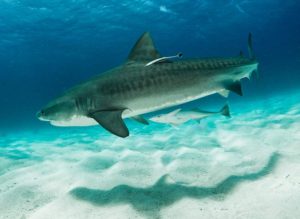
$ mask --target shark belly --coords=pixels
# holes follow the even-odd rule
[[[215,93],[214,91],[210,93],[204,93],[196,95],[188,95],[186,96],[178,95],[178,98],[174,99],[162,98],[148,98],[144,99],[132,100],[128,105],[128,109],[123,112],[122,117],[123,119],[152,112],[174,106],[186,103]],[[82,115],[74,115],[70,120],[60,121],[50,121],[51,125],[63,127],[74,126],[93,126],[99,124],[95,120],[89,117]],[[148,104],[150,102],[153,104]]]
[[[89,117],[85,116],[75,116],[70,119],[71,120],[59,121],[50,121],[50,124],[54,126],[63,127],[74,127],[93,126],[98,124],[95,120]]]

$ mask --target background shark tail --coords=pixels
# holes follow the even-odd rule
[[[223,116],[231,118],[229,117],[231,117],[229,107],[227,103],[226,103],[220,111],[220,112]]]

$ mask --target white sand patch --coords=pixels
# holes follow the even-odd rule
[[[263,178],[252,181],[246,181],[236,186],[234,190],[228,195],[221,199],[211,197],[197,200],[198,199],[183,199],[172,206],[163,210],[162,211],[163,218],[171,218],[176,219],[189,217],[189,219],[204,218],[214,218],[218,219],[229,218],[246,218],[267,219],[296,218],[300,218],[299,204],[300,196],[300,163],[284,159],[281,159],[276,169]]]

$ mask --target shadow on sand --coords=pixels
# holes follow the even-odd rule
[[[161,177],[153,186],[145,188],[139,188],[126,185],[120,185],[115,187],[110,190],[100,190],[81,187],[76,188],[70,191],[71,195],[80,200],[86,201],[92,204],[101,206],[106,205],[129,204],[141,214],[148,218],[160,218],[160,210],[164,207],[169,206],[181,199],[186,197],[198,199],[208,197],[223,198],[231,192],[235,187],[235,186],[244,181],[253,181],[262,178],[271,172],[275,168],[280,154],[274,153],[270,158],[266,166],[257,172],[241,176],[231,176],[216,186],[214,187],[198,187],[175,184],[171,184],[166,182],[167,175]]]

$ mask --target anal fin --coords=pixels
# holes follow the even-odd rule
[[[231,82],[226,84],[225,86],[225,90],[226,89],[235,93],[241,96],[243,96],[242,90],[241,83],[240,81],[234,81],[236,82]]]
[[[94,119],[104,128],[110,132],[120,137],[126,137],[129,135],[129,131],[124,122],[122,118],[122,114],[124,110],[125,109],[117,109],[115,110],[101,110],[89,113],[89,117],[93,118]]]

